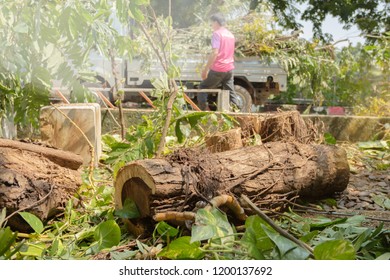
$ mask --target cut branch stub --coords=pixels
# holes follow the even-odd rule
[[[142,234],[145,230],[145,223],[141,222],[144,218],[151,217],[154,213],[151,213],[152,195],[157,200],[162,200],[167,198],[171,195],[180,193],[182,189],[177,189],[181,184],[182,177],[178,168],[174,169],[168,162],[162,159],[157,159],[153,160],[145,160],[132,163],[122,168],[118,173],[114,184],[115,190],[115,203],[116,209],[122,209],[125,199],[128,198],[135,202],[138,208],[140,214],[139,218],[130,220],[125,218],[124,221],[130,231],[137,235]]]

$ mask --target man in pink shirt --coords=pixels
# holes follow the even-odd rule
[[[234,63],[234,57],[235,39],[233,34],[229,30],[224,27],[225,21],[224,17],[219,14],[211,15],[211,23],[213,31],[211,46],[212,44],[212,51],[209,56],[207,63],[201,74],[203,80],[198,88],[203,89],[210,89],[222,87],[225,90],[229,90],[230,94],[230,104],[234,107],[240,109],[241,105],[234,90],[234,79],[233,75]],[[207,100],[208,94],[206,93],[199,93],[197,98],[199,108],[206,111],[208,108]]]

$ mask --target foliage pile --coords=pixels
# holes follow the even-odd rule
[[[246,220],[244,228],[235,228],[223,212],[215,208],[211,210],[200,209],[196,215],[196,219],[190,234],[185,230],[173,227],[164,222],[157,223],[153,236],[146,240],[140,240],[135,237],[127,235],[119,222],[113,207],[112,198],[112,189],[102,182],[94,188],[85,184],[79,197],[91,199],[82,202],[83,207],[74,208],[73,202],[69,202],[62,217],[45,225],[36,217],[27,213],[21,213],[22,217],[30,224],[35,232],[28,234],[14,233],[7,227],[0,228],[0,259],[223,259],[366,259],[389,259],[390,231],[383,228],[383,224],[375,229],[361,226],[365,218],[360,216],[332,220],[324,217],[304,218],[292,212],[286,213],[275,222],[314,249],[313,253],[282,236],[258,216],[251,216]],[[4,209],[0,221],[1,223],[6,215]]]

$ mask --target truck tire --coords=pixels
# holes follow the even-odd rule
[[[234,88],[235,88],[235,92],[241,104],[241,112],[251,112],[252,108],[252,98],[248,90],[243,87],[239,85],[235,85]]]

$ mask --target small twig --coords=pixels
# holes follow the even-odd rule
[[[256,196],[256,198],[260,197],[266,193],[270,190],[281,180],[281,176],[279,176],[279,177],[273,184],[268,187],[267,187],[259,192]]]
[[[51,184],[51,187],[49,191],[43,198],[32,204],[28,206],[18,210],[12,213],[5,218],[3,222],[4,223],[8,220],[15,215],[19,213],[27,210],[37,206],[43,203],[51,194],[54,188],[54,184]]]
[[[153,8],[149,4],[149,10],[150,10],[153,17],[154,22],[156,26],[157,33],[159,37],[159,39],[161,46],[162,53],[164,60],[167,66],[170,62],[169,60],[168,62],[168,57],[170,57],[170,54],[168,54],[164,51],[166,47],[166,45],[169,41],[171,39],[169,36],[169,34],[164,34],[166,38],[167,39],[165,43],[164,42],[163,33],[161,29],[160,30],[160,25],[158,22],[158,21],[157,17]]]
[[[227,187],[227,188],[225,189],[230,190],[239,185],[245,182],[254,178],[260,174],[266,171],[267,170],[277,162],[273,160],[273,161],[269,163],[260,169],[252,173],[248,176],[239,180],[238,182],[234,182],[232,185]]]
[[[314,252],[313,250],[310,246],[296,238],[284,230],[276,224],[275,224],[273,220],[271,219],[258,208],[246,195],[241,195],[241,197],[252,209],[253,210],[265,221],[275,230],[284,237],[292,241],[305,249],[310,252],[311,257],[314,257]]]
[[[143,32],[151,46],[153,50],[157,56],[166,74],[167,73],[168,75],[168,68],[167,63],[161,55],[161,54],[159,50],[151,36],[147,30],[144,24],[140,22],[138,22],[139,26],[141,27],[141,31]]]

